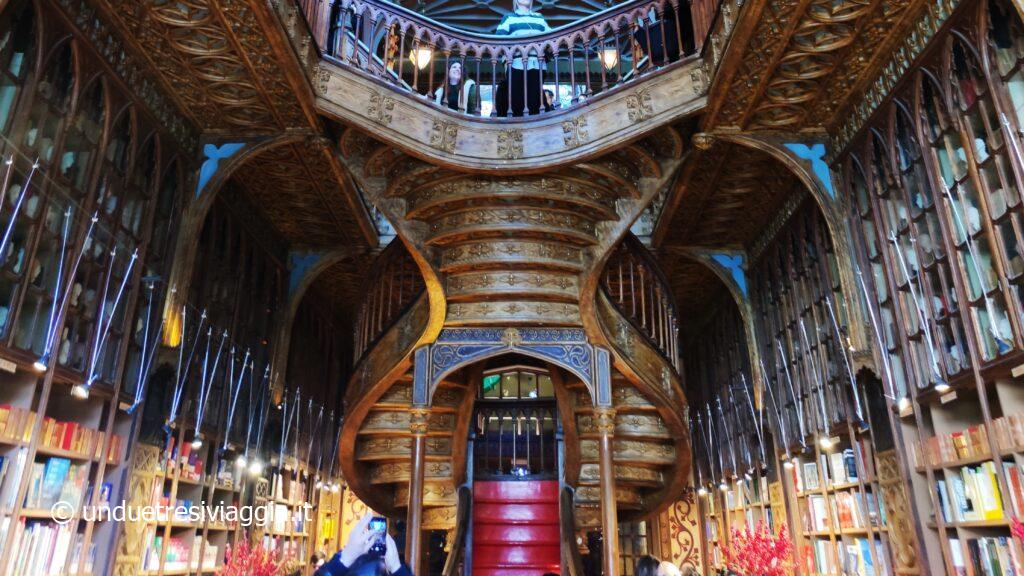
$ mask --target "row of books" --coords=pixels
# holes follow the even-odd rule
[[[857,465],[857,457],[853,448],[846,449],[828,454],[820,454],[818,462],[797,462],[792,471],[794,485],[798,493],[813,490],[819,490],[823,485],[828,486],[847,484],[859,481],[860,477]],[[868,462],[871,458],[865,458],[864,463]],[[858,442],[858,451],[862,445]],[[825,477],[819,478],[819,473]]]
[[[75,510],[79,509],[85,495],[88,481],[89,464],[73,464],[68,458],[52,457],[43,462],[37,462],[32,464],[29,486],[24,503],[25,508],[42,509],[49,509],[59,502],[67,503]]]
[[[960,469],[959,473],[947,473],[946,480],[936,481],[942,516],[946,522],[970,522],[986,520],[999,520],[1004,518],[1002,497],[996,477],[996,470],[994,462],[985,462],[977,466],[966,466]]]
[[[264,535],[261,543],[263,548],[269,551],[276,551],[281,559],[290,559],[302,562],[305,556],[305,542],[301,539],[296,539],[284,538],[274,535]]]
[[[865,576],[888,576],[891,572],[885,555],[882,542],[876,538],[874,547],[868,538],[854,538],[846,541],[836,541],[834,547],[831,541],[823,539],[815,540],[802,547],[802,563],[806,574],[838,574]]]
[[[0,441],[15,443],[26,442],[30,441],[36,413],[30,410],[5,404],[0,406]]]
[[[77,422],[61,421],[47,417],[43,421],[40,437],[40,446],[76,453],[88,458],[99,458],[103,457],[105,433],[85,426]],[[115,435],[112,439],[106,455],[107,461],[119,462],[124,447],[122,438]]]
[[[304,531],[306,510],[302,508],[293,509],[283,504],[277,503],[269,502],[266,504],[267,510],[266,515],[270,530],[276,534],[293,533],[291,532],[300,533]]]
[[[737,484],[725,493],[726,501],[726,509],[732,511],[738,510],[750,506],[757,506],[761,504],[763,499],[763,495],[768,493],[768,482],[766,477],[762,477],[757,481],[749,481]]]
[[[993,420],[992,425],[993,432],[998,448],[1002,451],[1024,451],[1024,414],[1014,414],[1000,417]]]
[[[198,449],[193,449],[191,443],[185,442],[179,444],[176,437],[172,435],[168,442],[168,445],[165,453],[167,457],[167,465],[165,470],[173,470],[176,462],[180,467],[180,477],[189,480],[197,482],[201,482],[204,474],[204,458],[205,454],[202,448]],[[178,452],[180,448],[182,458],[178,459]]]
[[[77,568],[82,556],[83,544],[83,534],[74,532],[69,525],[61,525],[48,522],[35,521],[27,523],[23,520],[16,525],[14,540],[16,553],[7,572],[8,576],[43,576],[58,575],[73,567]],[[92,573],[95,556],[95,544],[90,544],[89,549],[84,558],[85,572]]]
[[[306,501],[306,483],[296,480],[294,476],[294,472],[286,469],[283,473],[279,472],[274,474],[273,479],[273,498],[294,503],[302,502]]]
[[[934,436],[914,445],[912,450],[915,467],[924,467],[926,463],[932,466],[938,466],[963,460],[990,457],[991,452],[989,446],[988,433],[985,424],[980,424],[960,431]]]
[[[166,551],[164,557],[164,571],[199,570],[201,565],[203,571],[214,569],[219,563],[220,546],[208,541],[203,547],[204,539],[200,537],[187,537],[171,535],[166,541]],[[146,547],[142,554],[141,571],[156,571],[160,569],[161,552],[164,546],[164,539],[162,535],[158,534],[151,528],[148,533]]]
[[[949,543],[952,563],[958,576],[968,576],[968,562],[972,576],[1001,576],[1015,574],[1021,574],[1022,567],[1021,560],[1010,538],[1004,537],[986,537],[966,540],[966,551],[959,538],[950,538]]]

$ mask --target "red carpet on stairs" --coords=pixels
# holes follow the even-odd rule
[[[560,553],[558,491],[558,481],[476,481],[473,490],[473,535],[472,570],[473,576],[541,576],[546,573],[560,574]]]

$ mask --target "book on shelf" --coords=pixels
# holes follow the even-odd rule
[[[1020,560],[1015,549],[1011,544],[1010,538],[1004,536],[969,539],[966,542],[970,564],[975,576],[1003,576],[1007,574],[1019,574],[1021,569]]]
[[[32,429],[35,421],[36,413],[30,410],[25,409],[12,406],[9,404],[0,405],[0,441],[15,442],[29,442],[31,439]]]
[[[802,485],[804,490],[815,490],[820,488],[817,463],[813,462],[806,462],[802,464],[803,476]]]
[[[829,521],[828,508],[825,496],[821,495],[810,495],[807,499],[808,514],[809,522],[809,530],[819,532],[828,530],[830,525]]]
[[[23,519],[15,526],[13,564],[8,571],[9,576],[46,576],[62,574],[75,565],[80,557],[83,544],[83,534],[75,533],[69,525],[62,525],[45,521],[35,521],[27,522]],[[89,563],[94,551],[86,558],[87,567],[91,568]],[[69,566],[69,556],[72,561]]]
[[[940,506],[942,491],[946,492],[949,503],[949,513],[943,512],[943,517],[958,522],[971,522],[987,520],[999,520],[1004,518],[1001,492],[996,478],[994,462],[985,462],[977,466],[965,466],[960,469],[960,473],[947,476],[950,485],[945,489],[940,485],[936,487],[940,492]]]
[[[36,509],[49,509],[58,502],[66,502],[76,509],[80,506],[86,493],[86,487],[89,469],[87,464],[73,464],[68,458],[52,457],[43,462],[33,463],[29,483],[29,487],[23,504],[25,508]]]
[[[1002,416],[993,420],[991,424],[997,445],[1000,450],[1008,452],[1013,451],[1024,451],[1024,414],[1012,414]]]
[[[927,464],[934,467],[965,460],[972,460],[990,457],[991,453],[986,426],[981,424],[960,431],[934,436],[913,445],[913,459],[915,467],[923,467]]]
[[[964,558],[961,541],[957,538],[948,538],[948,545],[950,552],[951,562],[956,576],[967,576],[967,570]]]
[[[839,562],[844,574],[860,576],[889,576],[888,567],[883,558],[875,558],[874,550],[882,550],[882,542],[876,538],[874,547],[868,538],[855,538],[842,545],[843,553]]]

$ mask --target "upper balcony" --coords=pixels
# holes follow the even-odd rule
[[[463,167],[491,170],[543,168],[592,156],[702,108],[708,79],[699,50],[712,22],[717,0],[682,2],[678,0],[631,0],[547,32],[525,36],[482,34],[453,28],[386,0],[297,0],[321,55],[315,85],[320,111],[373,132],[376,136],[421,157]]]

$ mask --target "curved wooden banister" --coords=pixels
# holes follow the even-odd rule
[[[459,576],[462,572],[462,562],[465,551],[472,513],[472,495],[471,488],[467,485],[462,485],[457,492],[457,499],[455,532],[445,564],[442,571],[442,576]]]
[[[570,486],[563,486],[560,495],[560,538],[561,542],[562,574],[568,576],[584,576],[582,558],[576,540],[575,514],[574,491]]]
[[[694,53],[694,27],[691,21],[689,3],[678,0],[631,0],[542,34],[515,37],[475,33],[450,27],[387,0],[296,0],[323,55],[342,65],[388,82],[395,90],[423,96],[433,104],[437,88],[447,96],[447,70],[452,63],[459,62],[464,71],[459,90],[468,79],[474,80],[482,107],[465,109],[467,102],[460,103],[460,112],[472,115],[497,116],[498,101],[505,99],[515,103],[520,99],[531,103],[525,110],[508,107],[502,113],[507,116],[532,115],[575,106],[600,93],[654,71],[678,64],[686,54]],[[540,81],[505,81],[525,69],[539,71]],[[545,89],[551,91],[559,105],[548,109],[542,105]],[[513,85],[524,93],[513,95]]]
[[[426,288],[420,271],[402,242],[396,240],[387,246],[374,262],[371,275],[366,284],[366,296],[358,312],[354,337],[354,358],[357,363],[363,356],[421,295]]]
[[[637,238],[630,233],[613,251],[603,272],[601,285],[610,302],[675,368],[678,374],[681,370],[681,364],[678,341],[679,323],[678,313],[670,285],[654,258]]]

